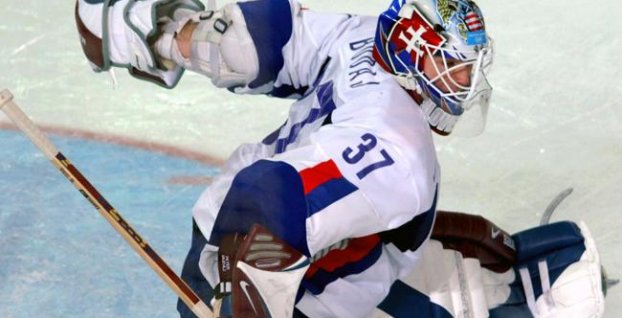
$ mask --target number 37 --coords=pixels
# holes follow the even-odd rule
[[[362,160],[364,156],[374,149],[377,145],[377,138],[368,132],[360,137],[364,141],[358,145],[354,151],[351,147],[348,147],[343,151],[342,156],[345,161],[350,164],[355,164]],[[395,162],[384,149],[380,149],[379,152],[383,159],[372,163],[364,167],[356,174],[359,179],[362,179],[374,170],[391,165]]]

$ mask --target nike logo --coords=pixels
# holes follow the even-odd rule
[[[496,229],[493,227],[491,231],[491,235],[492,239],[495,239],[501,232],[501,230],[500,229]]]
[[[246,281],[241,281],[239,284],[252,307],[252,308],[256,315],[258,315],[258,313],[255,307],[252,299],[247,289],[249,285]]]

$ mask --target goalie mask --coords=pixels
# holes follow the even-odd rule
[[[470,133],[481,132],[484,126],[490,95],[492,90],[486,79],[488,69],[492,62],[492,41],[486,34],[483,16],[475,3],[465,0],[393,0],[389,8],[380,15],[376,32],[373,56],[384,70],[394,75],[399,84],[417,95],[424,95],[428,97],[421,105],[431,127],[437,132],[444,135],[451,133],[459,118],[468,113],[479,115],[477,119],[471,120],[466,126],[470,124],[477,130]]]

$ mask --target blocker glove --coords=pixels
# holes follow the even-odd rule
[[[113,67],[127,68],[132,76],[158,84],[167,88],[172,88],[177,84],[183,73],[183,67],[177,66],[168,69],[159,65],[152,48],[153,43],[157,40],[159,23],[161,26],[168,21],[181,19],[196,12],[204,10],[204,6],[200,1],[193,0],[78,0],[76,4],[75,15],[76,22],[83,50],[94,71],[106,71]]]

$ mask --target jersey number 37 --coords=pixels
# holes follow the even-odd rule
[[[368,132],[360,137],[363,142],[356,146],[356,150],[348,147],[343,151],[342,156],[347,163],[354,165],[360,162],[366,155],[379,153],[382,157],[382,159],[362,167],[356,174],[359,179],[363,179],[367,175],[375,170],[391,165],[395,162],[384,149],[375,149],[378,143],[377,139],[378,138]],[[368,160],[364,162],[370,162]]]

